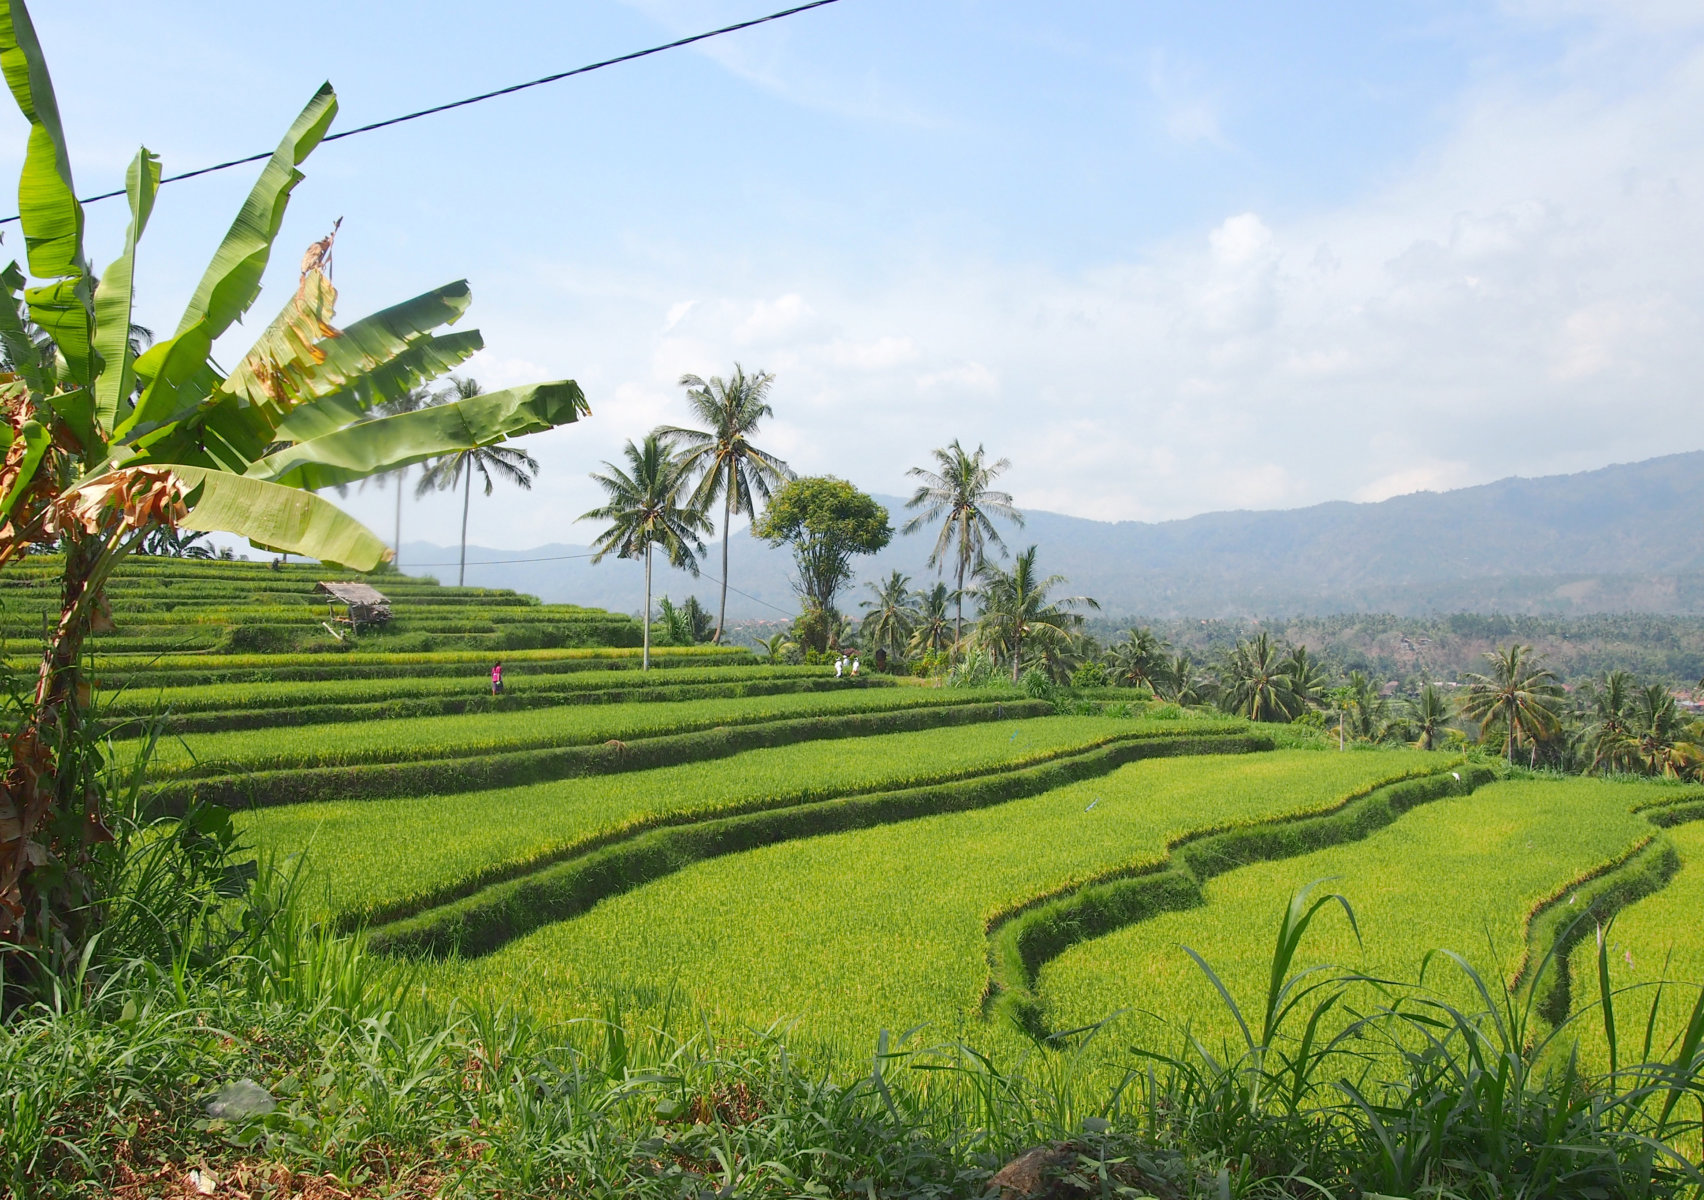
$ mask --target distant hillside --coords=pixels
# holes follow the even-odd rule
[[[1296,510],[1219,512],[1163,523],[1101,522],[1043,512],[1030,513],[1024,530],[1008,530],[1008,545],[1040,544],[1044,568],[1068,576],[1071,591],[1095,596],[1109,613],[1220,618],[1360,612],[1407,614],[1471,611],[1561,615],[1600,612],[1704,613],[1704,451],[1562,476],[1507,480],[1441,493],[1419,493],[1370,504],[1333,502]],[[544,598],[637,612],[643,577],[638,565],[609,561],[592,568],[581,545],[550,545],[518,552],[470,548],[469,560],[502,563],[469,567],[468,584],[515,588]],[[732,584],[750,596],[730,595],[730,614],[742,618],[772,617],[795,609],[787,555],[739,533],[732,542]],[[898,569],[922,579],[931,539],[906,537],[861,567],[860,582]],[[403,570],[413,573],[419,563],[452,564],[423,569],[453,583],[456,549],[412,542],[403,546]],[[714,596],[715,584],[661,571],[658,592]],[[904,502],[882,496],[899,524]],[[718,551],[705,564],[718,568]]]

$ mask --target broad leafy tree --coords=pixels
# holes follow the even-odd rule
[[[607,503],[582,515],[580,519],[610,523],[594,540],[593,564],[612,553],[622,559],[643,560],[645,571],[644,606],[642,621],[642,671],[650,668],[653,550],[661,546],[670,564],[698,575],[698,555],[704,551],[702,535],[714,529],[707,517],[687,500],[687,469],[655,432],[636,445],[630,439],[624,448],[626,470],[605,461],[606,472],[590,476],[605,492]]]
[[[963,640],[963,602],[967,579],[982,568],[989,545],[1004,550],[1004,545],[990,517],[1000,517],[1022,528],[1023,518],[1008,493],[992,489],[993,482],[1011,465],[1006,458],[987,463],[982,445],[969,454],[956,439],[946,447],[932,451],[937,470],[913,467],[906,474],[922,480],[906,507],[923,510],[901,528],[906,536],[938,521],[941,528],[927,564],[936,568],[951,560],[956,578],[954,643]]]
[[[529,491],[540,466],[528,452],[504,445],[479,445],[466,448],[435,460],[428,465],[416,485],[415,493],[417,498],[430,492],[451,490],[459,485],[464,489],[464,499],[460,530],[460,552],[457,587],[465,585],[467,529],[472,483],[476,474],[480,479],[484,496],[493,495],[495,483],[499,479]],[[484,394],[478,382],[470,378],[453,377],[445,398],[473,399]]]
[[[1288,660],[1265,631],[1240,642],[1226,654],[1221,670],[1222,680],[1221,704],[1226,710],[1250,720],[1272,722],[1288,722],[1301,711],[1301,705],[1293,689]]]
[[[1068,581],[1061,575],[1042,576],[1037,567],[1037,547],[1031,546],[1016,556],[1009,571],[985,559],[973,589],[982,605],[976,633],[978,641],[998,656],[1010,658],[1012,682],[1019,680],[1026,645],[1039,656],[1050,647],[1061,647],[1085,620],[1077,608],[1099,609],[1099,602],[1087,597],[1054,597],[1053,592]]]
[[[0,270],[0,339],[12,369],[0,382],[0,565],[38,548],[62,553],[62,603],[32,687],[22,696],[5,744],[0,802],[0,943],[26,944],[50,958],[70,955],[101,919],[93,857],[108,839],[103,746],[87,722],[83,648],[113,568],[159,528],[228,532],[268,548],[367,570],[387,557],[382,540],[314,492],[431,458],[576,420],[587,411],[580,389],[569,380],[520,388],[426,412],[367,419],[373,408],[454,367],[481,347],[478,332],[436,333],[462,316],[470,300],[466,283],[450,284],[340,328],[329,270],[333,234],[308,249],[293,293],[246,354],[213,356],[213,345],[253,306],[303,160],[322,139],[338,108],[329,84],[314,96],[271,155],[196,286],[175,331],[142,352],[132,322],[137,247],[158,199],[161,160],[141,149],[125,175],[130,218],[121,253],[97,277],[84,254],[84,222],[48,69],[24,2],[0,0],[0,65],[29,130],[18,195],[24,263]]]
[[[713,642],[723,640],[729,568],[728,545],[732,519],[742,514],[750,516],[755,529],[759,500],[767,503],[773,490],[794,476],[786,463],[750,442],[763,420],[774,415],[767,398],[774,376],[762,371],[748,376],[737,362],[729,378],[682,375],[679,384],[687,389],[687,402],[699,427],[664,427],[659,431],[678,450],[689,472],[698,478],[690,502],[705,512],[720,500],[723,508],[721,593]]]
[[[849,483],[830,476],[794,478],[774,494],[756,532],[775,546],[788,545],[792,549],[797,575],[796,585],[806,608],[801,621],[802,641],[819,651],[838,643],[839,618],[834,601],[851,577],[853,558],[879,552],[893,537],[886,509]]]
[[[1512,764],[1515,748],[1524,742],[1536,749],[1537,744],[1554,736],[1560,729],[1559,702],[1563,691],[1555,675],[1534,656],[1531,646],[1512,644],[1501,650],[1486,652],[1485,657],[1491,669],[1483,674],[1469,674],[1462,714],[1481,726],[1481,739],[1499,729],[1503,734],[1505,755]]]

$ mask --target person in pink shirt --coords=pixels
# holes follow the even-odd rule
[[[491,673],[491,689],[493,695],[502,695],[504,690],[503,679],[503,664],[499,661],[494,664]]]

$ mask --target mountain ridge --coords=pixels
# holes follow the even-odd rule
[[[1595,611],[1704,614],[1704,450],[1562,475],[1509,478],[1449,491],[1412,493],[1376,502],[1334,501],[1288,510],[1226,510],[1163,522],[1106,522],[1041,511],[1027,513],[1024,528],[999,525],[1008,548],[1039,544],[1043,570],[1067,576],[1070,591],[1095,596],[1107,613],[1225,618],[1357,612],[1427,613],[1461,611],[1576,614]],[[545,598],[638,612],[642,594],[641,566],[612,560],[590,567],[585,546],[557,543],[513,552],[469,546],[468,582],[532,592]],[[796,611],[788,555],[737,529],[731,541],[730,618],[774,618]],[[865,582],[901,569],[919,585],[937,575],[924,564],[934,537],[896,535],[888,550],[858,563],[856,594],[843,594],[842,608],[855,612]],[[659,569],[656,595],[694,595],[713,608],[718,587],[712,580]],[[457,547],[405,541],[401,561],[455,562]],[[702,561],[713,577],[720,572],[720,543],[711,542]],[[904,500],[878,495],[898,527]],[[439,578],[454,577],[454,566],[433,568]]]

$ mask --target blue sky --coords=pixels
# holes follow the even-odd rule
[[[308,162],[256,322],[287,295],[299,250],[343,216],[335,263],[345,320],[452,278],[469,278],[488,349],[468,370],[490,386],[572,376],[593,400],[592,421],[528,440],[545,467],[533,496],[475,503],[471,540],[510,548],[590,536],[571,519],[597,501],[586,474],[655,423],[681,418],[677,375],[721,373],[735,362],[776,372],[769,443],[801,470],[841,474],[882,493],[905,490],[904,469],[953,436],[1013,459],[1009,482],[1021,505],[1108,519],[1164,519],[1223,507],[1283,507],[1594,467],[1704,445],[1698,417],[1704,329],[1704,13],[1695,2],[1261,5],[845,0],[789,21],[322,149]],[[604,57],[769,10],[731,0],[341,4],[306,0],[288,7],[171,2],[36,4],[84,192],[109,188],[142,142],[179,170],[270,146],[322,79],[339,88],[342,128]],[[168,330],[252,176],[234,173],[166,188],[142,251],[143,319]],[[405,535],[452,541],[458,506],[441,497],[410,508]],[[102,264],[118,249],[122,211],[109,202],[90,208],[90,257]],[[15,178],[22,124],[5,114],[0,172]],[[348,504],[388,535],[389,502],[369,490]]]

